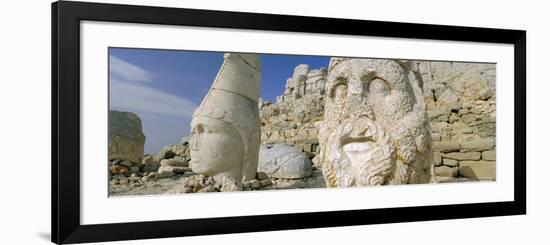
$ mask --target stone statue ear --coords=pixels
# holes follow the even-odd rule
[[[425,99],[423,93],[423,88],[424,82],[421,74],[416,65],[416,69],[404,69],[407,73],[407,79],[413,91],[415,98],[416,102],[414,106],[415,110],[420,109],[425,110],[426,108],[426,104]]]

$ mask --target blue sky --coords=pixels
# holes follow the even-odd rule
[[[191,115],[208,91],[223,61],[223,53],[219,52],[187,51],[146,49],[109,48],[109,89],[110,110],[128,111],[135,113],[142,119],[143,131],[146,136],[145,153],[157,153],[163,145],[178,143],[182,137],[189,134]],[[310,69],[327,68],[330,57],[314,56],[284,55],[260,54],[261,70],[261,96],[264,101],[268,100],[275,101],[276,97],[284,92],[284,88],[287,78],[291,77],[295,66],[302,64],[308,64]]]

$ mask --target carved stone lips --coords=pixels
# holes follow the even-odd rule
[[[357,167],[363,164],[372,160],[373,158],[373,152],[375,149],[374,142],[368,140],[363,141],[351,141],[342,146],[343,151],[347,158],[349,159],[352,166]]]
[[[350,141],[352,142],[345,143],[343,147],[343,148],[345,152],[356,153],[367,151],[371,150],[373,142],[371,141]]]
[[[352,165],[355,165],[363,163],[372,159],[372,153],[375,149],[376,136],[375,135],[376,129],[374,124],[369,120],[365,118],[361,118],[361,119],[351,122],[347,126],[346,124],[348,133],[342,138],[342,148],[344,152],[351,161]]]

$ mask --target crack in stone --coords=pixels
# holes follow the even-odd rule
[[[250,98],[249,97],[244,95],[237,92],[231,91],[225,89],[219,88],[213,88],[215,87],[211,88],[211,90],[218,90],[230,93],[236,95],[240,95],[238,96],[244,97],[244,98],[254,102],[254,103],[258,103],[258,102]]]
[[[256,67],[251,64],[245,59],[240,55],[236,55],[242,60],[243,60],[243,62],[255,70],[259,72],[261,71]]]

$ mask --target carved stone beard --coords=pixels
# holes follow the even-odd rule
[[[335,184],[340,187],[355,186],[369,186],[386,184],[386,180],[394,171],[396,150],[391,137],[381,125],[369,118],[365,117],[347,119],[341,124],[337,126],[328,141],[328,159],[332,167],[336,167],[335,175],[336,179]]]
[[[340,98],[335,101],[337,113],[336,118],[338,122],[342,122],[346,115],[346,102],[345,98]]]

